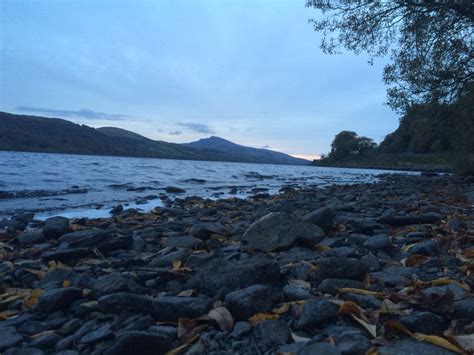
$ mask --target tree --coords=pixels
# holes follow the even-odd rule
[[[368,153],[366,152],[374,151],[377,146],[377,145],[373,140],[373,139],[366,137],[358,137],[357,140],[357,151],[359,155],[362,155]]]
[[[336,135],[331,145],[331,151],[329,154],[329,158],[334,159],[338,159],[346,157],[358,151],[358,138],[356,133],[352,131],[342,131]]]
[[[470,83],[474,82],[474,53],[473,49],[474,27],[474,5],[469,1],[404,0],[384,1],[365,0],[353,1],[309,0],[306,5],[321,11],[323,18],[311,20],[316,30],[324,34],[321,46],[324,52],[330,54],[337,53],[343,48],[356,53],[367,52],[373,62],[374,58],[389,56],[392,62],[385,66],[383,78],[388,87],[388,103],[392,108],[403,113],[410,104],[434,102],[451,103],[456,101],[465,94]]]

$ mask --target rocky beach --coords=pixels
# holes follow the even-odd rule
[[[109,219],[69,219],[56,216],[40,222],[31,214],[22,214],[0,221],[0,352],[4,354],[206,354],[417,354],[471,354],[474,350],[474,179],[423,173],[421,176],[385,175],[376,183],[304,188],[284,187],[277,196],[261,192],[247,199],[232,198],[213,200],[190,196],[171,200],[147,213],[117,206]]]

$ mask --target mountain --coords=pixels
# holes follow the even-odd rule
[[[237,160],[245,157],[248,161],[259,163],[281,164],[296,165],[307,165],[308,161],[303,159],[295,158],[286,154],[266,149],[260,149],[243,146],[234,143],[219,137],[213,136],[209,138],[201,139],[194,142],[183,144],[185,146],[212,153],[224,153],[233,157]]]
[[[270,157],[259,156],[249,153],[239,153],[235,151],[226,152],[225,150],[195,148],[188,144],[185,145],[152,140],[130,131],[113,127],[106,127],[95,129],[89,126],[76,124],[63,119],[11,114],[4,112],[0,112],[0,150],[7,151],[18,151],[56,153],[94,155],[101,155],[173,159],[223,161],[280,164],[302,164],[300,161],[281,153],[271,152],[282,158],[278,159]],[[242,146],[234,145],[238,147],[247,148]]]

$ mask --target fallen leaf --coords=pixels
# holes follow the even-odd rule
[[[403,315],[407,315],[411,313],[412,309],[410,308],[404,308],[410,306],[399,304],[400,303],[395,303],[388,299],[384,299],[378,311],[382,314],[390,314]]]
[[[339,314],[352,315],[354,315],[362,319],[367,322],[367,318],[364,313],[364,310],[358,306],[355,302],[351,301],[346,301],[340,306],[339,310]]]
[[[357,294],[368,295],[380,298],[382,298],[386,297],[386,294],[379,292],[371,291],[362,289],[352,288],[340,288],[339,287],[338,292],[343,293],[353,293]]]
[[[397,321],[393,320],[386,320],[384,324],[384,326],[385,330],[389,330],[393,333],[402,333],[409,336],[413,337],[414,336],[412,332],[407,329],[404,325]]]
[[[18,311],[10,310],[5,310],[7,311],[0,312],[0,320],[6,320],[10,318],[11,318],[17,314],[18,314]]]
[[[43,291],[42,289],[38,288],[32,290],[30,295],[24,299],[24,304],[28,306],[35,306],[37,303],[40,296],[42,295]]]
[[[464,351],[444,338],[434,335],[428,335],[419,333],[415,333],[414,338],[420,341],[431,343],[457,353],[462,354],[464,353]]]
[[[188,297],[192,296],[195,291],[194,289],[190,289],[182,291],[176,296],[181,297]]]
[[[46,274],[46,272],[38,270],[26,268],[23,269],[23,270],[31,273],[35,275],[40,279],[42,279]]]
[[[291,303],[287,302],[285,303],[283,303],[276,308],[272,310],[273,313],[280,314],[286,313],[290,308]]]
[[[331,247],[323,245],[319,245],[319,244],[315,246],[314,249],[316,251],[322,252],[331,250]]]
[[[71,283],[71,281],[69,280],[64,280],[62,284],[62,287],[65,288],[70,287]]]
[[[274,313],[265,313],[261,312],[263,313],[257,313],[250,317],[249,319],[250,323],[254,326],[258,323],[262,321],[269,320],[275,320],[279,318],[279,315]]]
[[[369,333],[369,334],[375,338],[377,337],[377,329],[376,325],[372,324],[369,323],[363,320],[352,314],[351,313],[352,318],[365,328]]]
[[[291,336],[293,340],[295,343],[300,342],[307,342],[312,340],[313,339],[299,336],[296,334],[292,332],[291,331]]]
[[[402,262],[405,266],[410,267],[417,267],[421,265],[426,262],[429,258],[423,255],[417,254],[412,254],[412,255],[405,259],[404,263]]]
[[[234,323],[233,318],[231,314],[226,307],[218,307],[216,308],[211,310],[208,314],[209,319],[215,320],[221,330],[229,332],[233,329],[233,325]]]

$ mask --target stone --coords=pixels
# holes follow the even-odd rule
[[[471,298],[467,298],[460,300],[454,302],[454,315],[460,318],[465,319],[470,319],[470,320],[474,319],[474,297],[469,297]]]
[[[113,238],[110,232],[106,230],[82,230],[78,231],[69,233],[62,235],[59,241],[68,243],[70,248],[87,247],[94,247],[99,248],[100,244],[107,240]]]
[[[18,243],[23,246],[30,244],[43,243],[46,239],[46,238],[44,234],[40,232],[25,232],[21,234],[17,237],[17,239]]]
[[[255,258],[236,261],[230,261],[224,258],[220,258],[213,260],[205,267],[189,278],[185,285],[185,289],[197,289],[206,294],[212,296],[223,296],[235,290],[247,287],[253,284],[278,285],[280,281],[280,269],[278,263],[265,258]]]
[[[285,285],[285,286],[283,290],[284,296],[285,296],[287,301],[295,301],[308,299],[312,296],[311,295],[306,289],[290,284]]]
[[[351,293],[348,293],[343,296],[344,299],[354,302],[362,308],[365,309],[378,309],[382,306],[382,301],[373,296],[367,295],[363,295]]]
[[[318,209],[309,213],[305,215],[302,219],[306,221],[316,225],[322,229],[327,232],[332,225],[333,223],[333,213],[330,207],[324,207],[319,209]]]
[[[290,330],[287,324],[282,321],[278,320],[267,320],[258,323],[255,328],[254,332],[255,340],[257,345],[261,351],[266,351],[288,343],[292,341],[291,336]]]
[[[449,284],[447,285],[439,286],[435,286],[429,287],[423,290],[423,294],[429,298],[433,298],[433,296],[442,296],[449,292],[453,293],[454,300],[459,300],[464,298],[467,292],[463,288],[458,285],[454,284]]]
[[[6,327],[0,328],[0,351],[5,351],[10,348],[20,345],[24,339],[22,335],[17,332],[14,326],[10,326]]]
[[[339,293],[338,289],[343,288],[356,288],[360,289],[364,287],[362,283],[358,281],[347,279],[324,279],[317,288],[319,292],[331,294],[335,294]]]
[[[44,351],[43,350],[31,347],[17,347],[13,348],[10,348],[2,354],[7,355],[43,355]]]
[[[233,330],[230,336],[233,338],[240,338],[245,335],[249,333],[252,329],[252,327],[250,323],[245,321],[240,321],[236,323],[235,324]]]
[[[111,338],[115,335],[113,333],[111,330],[111,325],[109,324],[105,324],[88,333],[81,338],[79,342],[81,344],[94,344],[101,341]]]
[[[44,225],[43,230],[43,235],[47,238],[56,238],[61,236],[69,232],[69,221],[67,218],[61,217],[52,217],[47,219]]]
[[[400,322],[407,327],[410,331],[422,333],[427,334],[441,334],[446,327],[446,323],[443,318],[433,313],[429,312],[414,312],[409,315],[404,316],[400,317]]]
[[[40,321],[33,320],[25,322],[18,327],[17,328],[19,332],[28,335],[32,335],[40,333],[49,330],[49,326],[46,322]]]
[[[228,309],[234,317],[234,319],[241,320],[247,319],[256,313],[271,311],[280,300],[281,296],[278,290],[266,285],[253,285],[246,288],[232,292],[226,295],[225,300]]]
[[[28,344],[28,348],[29,347],[37,348],[45,350],[54,348],[58,341],[62,340],[61,336],[55,333],[49,333],[51,334],[46,334],[35,338]]]
[[[185,193],[186,191],[187,190],[177,187],[171,186],[167,186],[165,189],[166,192],[169,193]]]
[[[336,346],[333,345],[328,343],[314,343],[310,342],[297,352],[297,355],[317,355],[315,354],[322,355],[341,355],[341,353]]]
[[[368,218],[352,218],[347,221],[351,224],[359,231],[364,234],[368,234],[371,235],[377,230],[383,230],[383,226],[375,221],[374,219]]]
[[[336,342],[336,346],[342,355],[349,355],[366,354],[367,350],[372,346],[371,342],[365,336],[358,334],[343,334],[338,337]]]
[[[172,267],[173,260],[174,261],[180,261],[185,262],[189,254],[190,253],[186,250],[182,249],[168,253],[168,254],[158,256],[152,259],[149,265],[153,267]]]
[[[350,258],[331,257],[327,258],[319,259],[318,258],[317,263],[320,267],[320,274],[322,279],[332,278],[337,279],[345,279],[362,280],[369,270],[367,265],[356,259]]]
[[[378,234],[366,240],[363,244],[364,247],[372,251],[381,250],[388,252],[390,252],[392,247],[388,235],[384,234]]]
[[[84,258],[91,255],[94,255],[94,253],[91,249],[87,248],[70,248],[72,249],[60,250],[46,252],[41,255],[41,259],[45,261],[52,261],[50,260],[65,262],[70,262],[74,260]]]
[[[338,310],[338,306],[331,302],[323,299],[311,299],[304,304],[299,320],[295,323],[295,328],[299,329],[303,329],[319,327],[323,326],[329,323],[337,318]]]
[[[418,243],[409,250],[410,255],[411,254],[418,254],[426,256],[430,256],[438,254],[440,249],[440,245],[438,241],[436,240],[429,240]]]
[[[137,293],[142,290],[141,286],[137,284],[134,280],[129,277],[125,277],[119,272],[113,272],[97,279],[94,283],[93,290],[96,294],[101,295],[120,292],[133,292]]]
[[[192,236],[180,236],[178,237],[170,237],[165,240],[163,244],[166,247],[170,247],[194,249],[195,248],[200,244],[203,242],[199,239]]]
[[[82,297],[82,292],[79,288],[68,287],[67,288],[55,289],[49,290],[43,293],[38,300],[36,308],[39,311],[45,313],[52,313],[59,310],[69,307],[72,302]]]
[[[401,355],[399,354],[408,355],[453,355],[454,353],[441,347],[425,342],[421,342],[408,338],[403,338],[405,339],[395,340],[391,342],[386,346],[378,348],[377,354],[382,355]]]
[[[118,339],[114,342],[112,346],[105,351],[104,355],[128,355],[132,354],[149,355],[164,354],[172,348],[172,339],[169,338],[160,334],[138,331],[123,332]]]
[[[267,252],[283,250],[288,249],[295,244],[299,244],[313,246],[323,239],[325,233],[318,226],[302,220],[292,215],[281,212],[273,212],[266,215],[252,224],[246,231],[243,236],[243,240],[247,242],[250,248]]]

